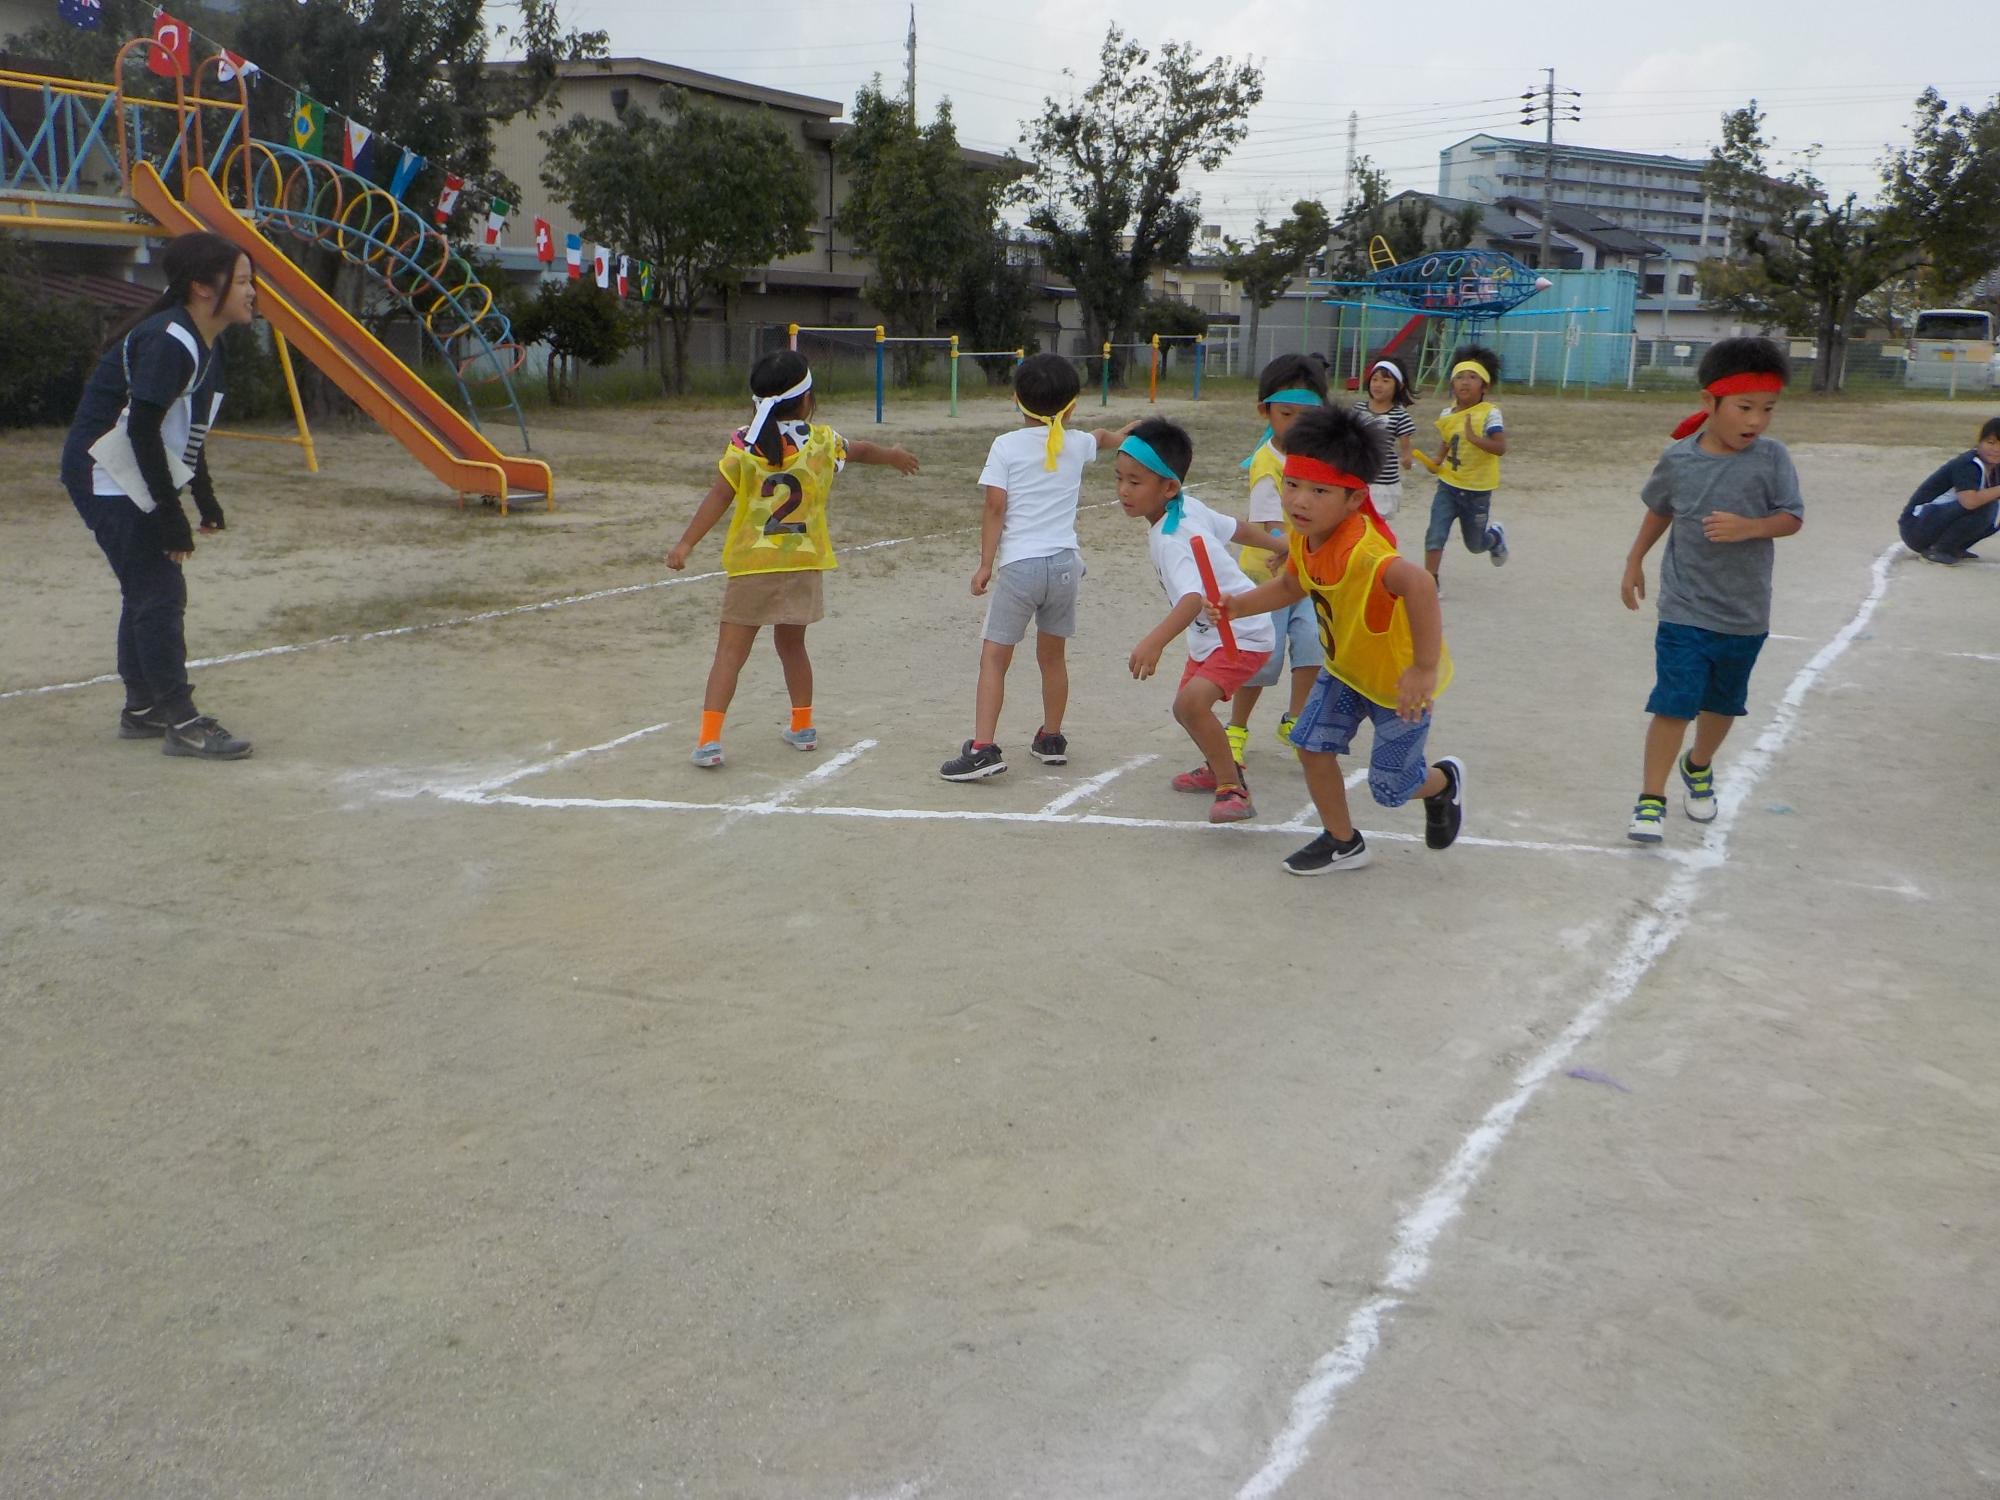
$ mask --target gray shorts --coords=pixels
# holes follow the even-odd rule
[[[991,582],[989,606],[983,630],[983,639],[1008,646],[1020,644],[1031,621],[1041,633],[1066,638],[1075,634],[1077,588],[1087,571],[1077,551],[1067,550],[1048,556],[1018,560],[998,567]]]

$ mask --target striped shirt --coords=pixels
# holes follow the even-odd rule
[[[1399,405],[1393,406],[1387,414],[1374,412],[1366,399],[1360,399],[1352,403],[1355,410],[1385,426],[1391,438],[1381,466],[1371,482],[1380,485],[1400,484],[1402,476],[1400,450],[1403,439],[1415,437],[1415,424],[1406,407]]]

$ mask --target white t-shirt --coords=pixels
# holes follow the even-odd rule
[[[1078,549],[1076,518],[1084,468],[1098,457],[1097,442],[1090,431],[1065,428],[1063,448],[1054,471],[1046,467],[1048,427],[1034,423],[995,438],[978,482],[982,486],[996,486],[1006,491],[1008,498],[995,567]]]
[[[1171,608],[1191,593],[1206,598],[1206,591],[1191,546],[1191,537],[1202,535],[1219,590],[1224,596],[1248,591],[1253,585],[1228,550],[1239,522],[1184,493],[1181,523],[1171,536],[1163,531],[1164,517],[1149,529],[1149,553]],[[1231,620],[1232,630],[1239,650],[1268,652],[1276,645],[1275,629],[1268,613]],[[1204,614],[1198,615],[1185,634],[1189,658],[1203,661],[1221,645],[1220,635]]]
[[[1279,486],[1269,478],[1259,478],[1249,491],[1248,517],[1254,524],[1270,525],[1286,520]]]

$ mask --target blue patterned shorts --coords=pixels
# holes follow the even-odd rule
[[[1376,801],[1386,807],[1400,807],[1412,799],[1428,777],[1429,768],[1424,755],[1431,719],[1429,713],[1417,724],[1402,720],[1394,708],[1379,705],[1322,669],[1306,704],[1293,726],[1291,741],[1295,748],[1310,753],[1346,755],[1362,721],[1373,723],[1374,735],[1369,762],[1369,789]]]

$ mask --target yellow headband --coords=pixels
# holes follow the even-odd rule
[[[1046,447],[1045,469],[1052,472],[1058,468],[1058,461],[1064,445],[1064,419],[1075,409],[1076,399],[1072,399],[1061,411],[1051,416],[1034,413],[1021,404],[1017,397],[1017,406],[1026,417],[1033,422],[1046,424],[1049,429]]]
[[[1454,377],[1460,373],[1470,372],[1478,375],[1484,383],[1490,386],[1494,383],[1494,376],[1478,361],[1469,359],[1458,362],[1452,368],[1450,376]]]

